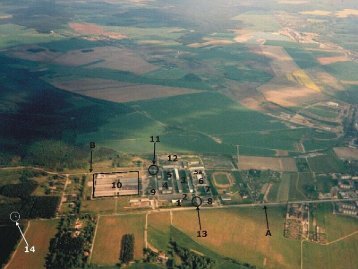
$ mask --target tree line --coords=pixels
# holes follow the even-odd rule
[[[134,249],[135,239],[134,234],[124,234],[121,240],[120,260],[122,262],[126,264],[127,264],[134,259]]]

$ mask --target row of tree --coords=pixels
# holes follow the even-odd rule
[[[168,268],[187,269],[209,269],[213,267],[215,263],[215,260],[208,257],[199,255],[192,251],[186,248],[180,246],[174,241],[172,240],[170,241],[171,253],[173,255],[175,254],[180,257],[181,261],[179,265],[175,264],[174,259],[169,259],[167,263]],[[243,263],[229,258],[225,258],[228,262],[235,264],[235,268],[240,269],[254,269],[257,267],[247,263]]]
[[[127,264],[134,259],[134,249],[135,239],[134,234],[127,234],[123,235],[121,242],[120,259],[123,263]]]
[[[91,244],[93,239],[94,231],[96,223],[96,218],[90,214],[80,215],[75,214],[61,218],[57,234],[50,242],[49,252],[46,258],[46,268],[57,269],[61,269],[65,268],[68,269],[87,268],[87,264],[88,256],[90,253]],[[77,220],[81,221],[83,223],[84,227],[76,231],[75,224]]]
[[[215,261],[208,257],[202,256],[201,256],[187,249],[180,246],[174,241],[171,240],[170,243],[171,246],[176,255],[178,255],[181,259],[181,264],[176,266],[176,268],[181,269],[193,269],[191,268],[200,269],[207,269],[212,268],[212,267],[215,262]]]

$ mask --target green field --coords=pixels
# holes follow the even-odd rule
[[[304,140],[304,142],[303,144],[305,148],[307,151],[320,150],[328,150],[336,146],[341,144],[341,140],[339,139],[331,139],[327,140],[315,139],[314,138],[312,139]]]
[[[306,110],[320,117],[328,118],[333,119],[334,119],[339,115],[339,111],[335,110],[325,106],[312,106],[314,107],[310,107]]]
[[[195,210],[165,209],[144,212],[128,207],[130,197],[91,199],[91,182],[86,179],[83,187],[72,175],[65,194],[78,194],[76,202],[63,204],[57,218],[63,213],[74,213],[74,218],[88,213],[99,219],[88,268],[114,268],[118,267],[121,238],[126,232],[135,234],[135,262],[124,268],[169,268],[174,266],[143,263],[146,231],[149,244],[161,251],[172,252],[171,239],[198,256],[204,255],[216,261],[212,269],[243,269],[247,263],[260,268],[280,269],[339,268],[356,269],[358,248],[357,235],[348,236],[357,230],[357,220],[332,213],[332,205],[310,205],[311,218],[327,233],[327,245],[308,242],[300,242],[282,237],[287,201],[316,200],[319,192],[328,193],[337,183],[329,173],[354,173],[355,165],[341,160],[333,152],[333,147],[345,147],[356,135],[355,130],[348,132],[346,115],[323,104],[330,101],[339,103],[345,109],[358,103],[357,22],[357,14],[338,15],[358,10],[356,1],[256,0],[252,1],[152,0],[99,1],[95,0],[68,1],[44,0],[18,1],[2,0],[0,8],[0,166],[37,166],[55,173],[26,177],[20,170],[0,170],[0,264],[7,260],[14,246],[24,247],[24,242],[17,243],[20,235],[8,222],[10,212],[19,210],[30,225],[26,235],[36,246],[36,255],[30,256],[17,252],[9,268],[43,268],[50,238],[55,234],[57,220],[38,220],[43,215],[54,219],[56,203],[63,191],[65,178],[58,178],[55,172],[67,173],[88,171],[90,154],[89,142],[96,142],[96,148],[92,150],[95,171],[121,169],[132,164],[131,157],[147,159],[154,153],[150,136],[161,137],[156,147],[158,155],[194,155],[203,160],[214,199],[224,208],[200,209],[202,228],[208,231],[208,237],[196,237],[199,227]],[[269,171],[253,176],[232,166],[238,153],[249,156],[295,157],[299,172],[282,172],[279,179]],[[269,207],[268,214],[273,237],[265,237],[266,225],[262,207],[250,204],[264,184],[272,184],[268,197],[269,202],[279,202],[283,206]],[[212,175],[218,171],[230,173],[235,183],[226,189],[216,187]],[[301,69],[322,91],[309,92],[294,74]],[[219,173],[216,178],[217,184],[228,184],[231,178]],[[313,122],[296,121],[292,115],[301,114]],[[201,185],[194,194],[209,197]],[[233,197],[231,202],[220,201],[230,191]],[[137,168],[145,172],[146,163],[140,160]],[[184,261],[173,254],[177,268]],[[157,182],[153,176],[149,181],[149,191]],[[345,56],[340,58],[323,60],[317,57]],[[88,243],[79,253],[86,253],[91,247]],[[230,203],[248,207],[224,207]],[[319,16],[321,10],[331,12]],[[148,231],[144,230],[147,216]],[[147,179],[143,173],[143,186]],[[183,190],[189,192],[187,185]]]
[[[289,193],[291,184],[292,184],[291,179],[293,174],[290,174],[287,173],[283,174],[280,182],[278,187],[277,194],[275,201],[288,201],[289,197]]]
[[[280,29],[281,22],[273,15],[272,10],[291,10],[293,6],[268,2],[267,7],[256,12],[240,6],[231,7],[223,2],[204,3],[200,1],[192,11],[186,8],[190,1],[184,0],[174,4],[178,12],[172,13],[163,8],[161,0],[132,8],[132,3],[109,3],[102,5],[88,1],[84,3],[72,3],[65,7],[60,3],[56,3],[56,10],[47,2],[40,6],[33,2],[27,3],[23,9],[15,9],[11,3],[3,4],[4,14],[11,14],[13,18],[0,23],[0,32],[3,37],[0,47],[28,52],[31,60],[22,60],[9,53],[1,52],[0,59],[3,64],[0,69],[4,75],[0,79],[4,101],[0,103],[3,113],[0,118],[9,128],[0,131],[0,143],[7,146],[5,151],[11,156],[18,154],[33,159],[28,150],[35,141],[50,140],[65,142],[69,146],[82,147],[92,141],[120,152],[133,153],[148,153],[151,149],[147,139],[151,135],[162,135],[161,151],[182,152],[234,154],[236,145],[240,145],[243,155],[274,156],[275,149],[286,150],[293,154],[297,153],[296,145],[302,139],[307,150],[329,149],[339,141],[332,140],[312,140],[309,128],[290,129],[283,122],[242,106],[236,101],[251,95],[245,90],[245,85],[255,83],[254,88],[269,81],[274,76],[270,66],[272,59],[259,53],[248,44],[231,42],[238,35],[229,28],[248,30],[255,44],[262,37],[266,44],[283,47],[298,65],[309,73],[310,69],[319,65],[315,57],[329,55],[319,50],[309,50],[316,46],[276,40],[289,38],[275,35]],[[130,83],[169,86],[203,90],[196,94],[122,104],[116,104],[61,91],[48,84],[49,80],[87,79],[107,79]],[[123,48],[136,54],[158,69],[142,74],[107,67],[95,68],[92,63],[77,65],[56,63],[46,60],[46,56],[31,58],[44,51],[52,54],[49,58],[80,50],[86,50],[106,46]],[[79,34],[68,26],[70,22],[95,24],[105,31],[124,34],[129,38],[118,40],[89,40],[83,36],[93,37],[97,34]],[[353,80],[356,67],[353,62],[331,64],[321,67],[340,79]],[[203,43],[212,39],[225,40],[230,43],[223,45],[212,45],[196,48],[188,45],[194,43]],[[355,93],[351,86],[339,94],[341,98],[352,99],[346,95]],[[242,97],[231,99],[230,90],[242,91]],[[351,27],[350,21],[340,21],[336,27]],[[24,92],[23,82],[32,77]],[[31,48],[23,50],[23,44],[34,44]],[[25,146],[17,153],[16,146],[20,143]],[[238,87],[228,86],[228,82],[238,83]],[[308,24],[313,32],[317,29],[315,25]],[[349,43],[346,36],[338,41]],[[117,9],[121,9],[121,16],[117,16]],[[209,17],[211,24],[204,23]],[[96,15],[100,9],[102,16]],[[102,58],[94,62],[103,62]],[[324,112],[314,111],[320,115]]]
[[[177,243],[185,247],[202,253],[218,260],[214,268],[240,268],[232,264],[225,264],[224,256],[228,257],[241,262],[246,262],[261,267],[265,258],[267,268],[298,268],[299,259],[296,258],[294,253],[299,250],[299,242],[292,241],[283,238],[281,229],[283,224],[283,218],[284,210],[279,208],[269,208],[271,219],[271,232],[275,235],[271,238],[264,237],[265,231],[264,216],[261,208],[256,209],[236,209],[214,210],[204,210],[201,212],[203,229],[208,230],[208,237],[204,238],[196,238],[197,225],[196,221],[191,221],[195,216],[195,212],[176,212],[173,217],[174,225],[170,230],[171,237],[175,239]],[[149,239],[153,238],[158,241],[158,235],[149,231]],[[284,265],[288,258],[294,261],[294,267],[290,267],[288,264]],[[283,244],[287,245],[284,249],[280,247]],[[152,224],[153,225],[157,224],[158,220]],[[160,240],[165,240],[161,235]],[[222,229],[223,225],[227,228]]]
[[[139,112],[125,115],[120,115],[112,119],[97,131],[79,136],[79,141],[96,140],[119,151],[137,153],[151,151],[151,146],[147,141],[148,134],[161,135],[161,149],[165,151],[216,153],[227,153],[232,154],[235,150],[235,143],[241,143],[244,152],[261,155],[272,155],[268,147],[293,150],[294,144],[306,131],[305,129],[289,130],[277,130],[284,128],[282,124],[259,113],[245,109],[222,95],[211,92],[171,97],[157,100],[137,102],[130,105]],[[130,126],[121,132],[116,128],[123,125]],[[268,133],[263,131],[268,129],[273,131]],[[217,143],[216,139],[222,139],[221,143]],[[205,103],[204,107],[195,105]],[[252,130],[247,133],[247,129]],[[169,108],[168,103],[172,104]]]
[[[16,43],[16,45],[35,44],[46,42],[50,42],[62,39],[61,35],[51,35],[38,32],[36,30],[27,28],[25,27],[14,24],[0,24],[0,34],[2,37],[0,43],[0,48],[4,48],[12,46]]]
[[[266,258],[266,268],[300,268],[300,241],[286,239],[282,236],[285,208],[269,207],[270,228],[273,234],[272,238],[267,238],[261,233],[265,233],[264,217],[260,208],[252,209],[233,209],[201,210],[203,228],[209,232],[206,238],[196,238],[197,225],[194,212],[189,211],[173,213],[173,226],[170,226],[170,213],[155,213],[150,215],[148,235],[150,243],[155,247],[166,251],[170,237],[183,247],[205,254],[216,260],[215,268],[237,268],[233,265],[222,264],[224,256],[261,267]],[[326,246],[315,243],[304,242],[303,255],[304,268],[351,268],[357,258],[353,255],[357,248],[356,235]],[[321,204],[314,212],[319,225],[325,229],[327,235],[328,243],[348,235],[356,230],[357,221],[352,218],[333,215],[331,204]],[[347,252],[350,258],[343,262],[340,256],[332,255],[334,250],[343,253]],[[329,255],[329,259],[322,266],[315,255],[323,258]]]
[[[96,236],[94,240],[93,254],[90,260],[92,264],[105,265],[116,265],[119,261],[119,255],[121,247],[121,240],[123,235],[133,233],[135,237],[134,254],[134,259],[139,260],[143,258],[144,238],[144,224],[145,218],[144,214],[140,214],[136,215],[118,216],[103,216],[99,218]]]
[[[230,182],[226,174],[217,174],[216,173],[215,178],[216,183],[224,185],[226,184],[230,184]]]
[[[303,69],[306,69],[318,66],[319,64],[310,51],[302,49],[298,47],[296,48],[285,48],[285,49],[289,55],[290,55],[298,66]]]
[[[336,156],[334,152],[331,151],[324,155],[315,156],[317,157],[308,158],[308,162],[311,170],[314,172],[320,173],[339,172],[344,172],[345,168],[343,162]]]
[[[316,185],[317,185],[320,191],[322,184],[330,184],[329,183],[320,181],[316,184],[316,182],[312,174],[308,172],[302,172],[296,173],[290,172],[292,173],[283,173],[279,183],[274,182],[271,188],[269,193],[268,198],[270,202],[280,202],[300,200],[306,200],[309,198],[316,199],[317,192],[314,189]],[[326,190],[328,187],[325,185]]]
[[[317,207],[316,213],[319,225],[325,229],[327,234],[328,245],[320,245],[309,242],[304,242],[303,257],[304,257],[303,262],[304,268],[327,268],[331,269],[336,268],[355,268],[357,256],[356,255],[358,248],[358,234],[348,236],[357,231],[357,220],[353,218],[334,215],[330,213],[332,209],[332,204],[322,204]]]
[[[26,245],[24,241],[21,241],[18,246],[14,256],[10,264],[9,263],[7,268],[12,269],[23,268],[27,266],[34,268],[44,268],[49,247],[50,241],[55,235],[57,231],[58,221],[56,220],[36,220],[28,222],[28,228],[26,234],[26,238],[30,244],[35,246],[36,255],[29,255],[23,251]]]
[[[333,74],[338,78],[344,80],[354,80],[356,79],[356,75],[358,71],[358,64],[354,62],[337,62],[339,63],[335,63],[328,65],[325,66],[325,69],[329,72]]]
[[[155,214],[149,214],[148,217],[148,242],[157,248],[161,250],[166,251],[168,248],[168,243],[170,239],[170,215],[167,213],[159,213]]]
[[[236,134],[223,134],[223,141],[234,144],[239,144],[245,147],[252,147],[252,150],[258,149],[271,150],[277,149],[286,150],[294,152],[298,150],[295,147],[295,145],[299,140],[302,136],[309,135],[309,131],[305,128],[300,128],[292,130],[278,130],[267,128],[267,131],[260,131],[242,132],[238,131]],[[272,121],[274,123],[276,122]]]

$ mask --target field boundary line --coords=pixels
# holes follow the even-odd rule
[[[320,244],[318,245],[324,246],[328,246],[330,245],[346,239],[358,233],[358,230],[355,231],[349,234],[327,243]],[[303,243],[306,242],[311,242],[306,239],[302,239],[304,240],[301,240],[301,269],[303,269]],[[313,241],[312,243],[314,243]]]
[[[358,233],[358,229],[357,231],[355,231],[345,236],[339,238],[330,242],[328,242],[320,245],[328,246],[326,245],[330,245],[343,240],[354,235]]]
[[[304,198],[304,199],[308,199],[308,197],[299,189],[298,184],[300,180],[300,172],[297,172],[297,177],[295,187],[297,192],[298,191]]]
[[[299,268],[303,269],[303,244],[306,240],[307,242],[307,239],[303,239],[302,241],[301,239],[301,267]]]
[[[18,250],[21,243],[24,240],[21,236],[21,238],[17,245],[15,250],[13,252],[11,256],[11,257],[7,263],[4,267],[4,269],[7,269],[8,267],[11,263]],[[24,232],[24,234],[25,236],[30,226],[31,222],[31,219],[30,221],[29,219],[28,224]]]
[[[98,227],[99,226],[99,222],[101,215],[98,215],[97,218],[96,226],[93,238],[93,241],[91,247],[89,259],[88,258],[89,263],[91,262],[93,251],[95,241]]]
[[[144,240],[145,248],[148,248],[148,237],[147,239],[148,235],[147,237],[148,227],[148,215],[152,212],[148,211],[147,212],[145,216],[145,220],[144,235]]]

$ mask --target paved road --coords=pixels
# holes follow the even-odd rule
[[[266,203],[239,204],[231,205],[224,205],[209,207],[202,207],[199,209],[206,210],[219,209],[223,208],[258,207],[263,207],[264,205],[269,206],[277,206],[290,204],[301,203],[310,203],[315,204],[322,203],[341,202],[358,201],[358,198],[354,198],[350,199],[333,199],[311,200],[289,201],[274,202]],[[32,169],[45,172],[49,174],[63,175],[67,177],[71,175],[76,175],[93,174],[86,172],[79,173],[81,172],[75,173],[64,173],[48,171],[44,169],[39,167],[29,166],[16,166],[14,167],[0,167],[0,170],[15,170],[28,169]],[[176,207],[178,208],[157,209],[147,210],[142,212],[164,212],[172,210],[175,211],[196,210],[196,207]],[[130,213],[121,214],[123,213],[114,213],[110,214],[105,214],[101,216],[108,215],[125,215]],[[133,212],[137,214],[139,212]]]
[[[70,173],[62,172],[55,172],[46,170],[46,169],[34,166],[16,166],[12,167],[0,167],[0,170],[16,170],[31,169],[44,172],[51,175],[60,175],[64,176],[81,175],[86,175],[91,174],[93,173],[85,172]]]
[[[244,204],[226,205],[207,207],[202,207],[199,209],[204,210],[213,210],[217,209],[236,208],[262,207],[264,206],[264,205],[268,207],[272,206],[280,206],[289,204],[304,203],[314,204],[325,203],[339,202],[358,201],[358,199],[328,199],[324,200],[306,200],[282,202],[266,203]],[[156,209],[147,210],[131,212],[115,213],[99,214],[102,216],[128,215],[133,214],[146,214],[150,212],[160,212],[181,211],[196,210],[196,207],[192,206],[194,207],[180,207]]]

